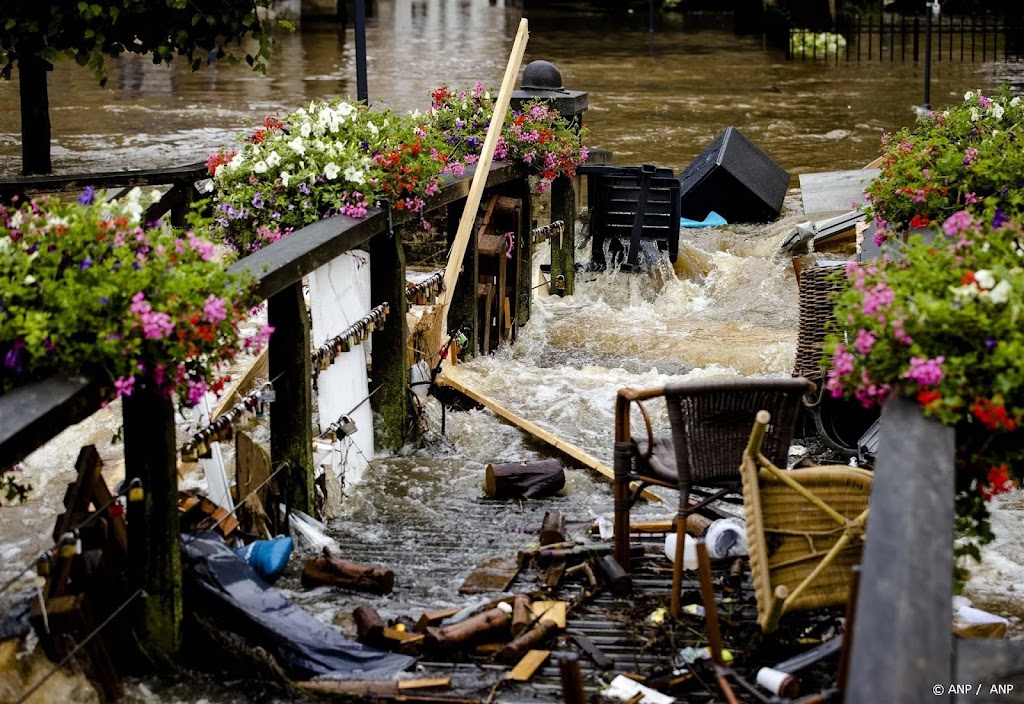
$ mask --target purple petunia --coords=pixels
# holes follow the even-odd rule
[[[93,186],[86,186],[82,193],[77,197],[77,202],[84,205],[92,205],[94,201],[94,196],[95,192]]]

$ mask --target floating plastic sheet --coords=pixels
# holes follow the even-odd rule
[[[216,616],[219,625],[267,649],[297,677],[312,677],[326,675],[333,679],[390,679],[413,664],[415,658],[372,649],[349,639],[338,629],[323,623],[291,602],[279,591],[259,578],[242,557],[238,556],[216,533],[201,533],[182,537],[186,594],[195,601],[190,606]]]

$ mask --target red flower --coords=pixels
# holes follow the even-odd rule
[[[961,285],[968,285],[976,282],[975,276],[973,271],[969,271],[964,274],[961,280]]]
[[[1008,414],[1005,406],[1002,402],[998,403],[992,400],[980,398],[971,406],[971,413],[990,430],[1004,429],[1012,432],[1016,427],[1017,419]]]
[[[910,222],[910,227],[914,228],[923,227],[927,227],[930,222],[929,218],[925,215],[919,214],[913,217]]]
[[[1007,493],[1017,488],[1017,483],[1013,480],[1009,478],[1007,465],[1004,463],[998,466],[992,466],[987,475],[987,482],[979,482],[978,490],[983,499],[988,501],[995,496],[1000,494]]]
[[[920,405],[926,409],[933,404],[937,404],[942,401],[942,396],[939,391],[932,389],[922,389],[917,395],[917,399]]]

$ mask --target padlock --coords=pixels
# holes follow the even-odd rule
[[[205,439],[200,441],[197,447],[196,451],[199,459],[212,459],[212,450],[210,447],[208,442]]]
[[[181,462],[192,463],[198,462],[198,454],[196,448],[191,442],[182,447],[181,452]]]
[[[347,437],[353,435],[357,430],[355,422],[348,416],[342,416],[338,423],[338,427],[337,434],[341,437]]]
[[[276,399],[276,392],[271,384],[268,382],[260,393],[260,400],[265,403],[273,403]]]

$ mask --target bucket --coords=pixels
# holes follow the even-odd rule
[[[683,568],[689,570],[696,570],[698,565],[696,546],[696,540],[687,533],[685,537],[684,547]],[[677,537],[677,533],[671,533],[666,536],[665,545],[665,553],[669,560],[674,563],[676,553]]]

